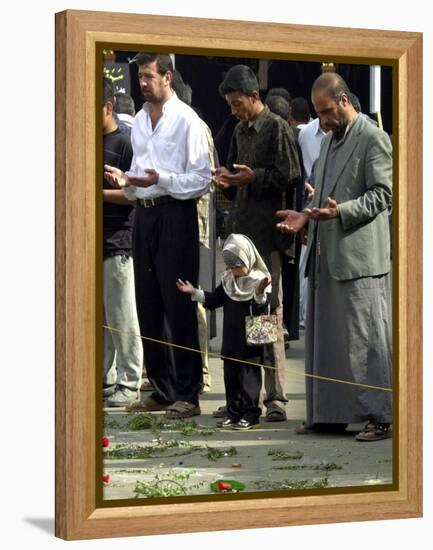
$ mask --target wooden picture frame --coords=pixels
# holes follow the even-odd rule
[[[422,145],[422,34],[413,33],[217,20],[81,11],[67,11],[56,14],[56,535],[67,540],[77,539],[252,528],[334,522],[416,517],[422,514],[422,384],[421,365],[422,333]],[[122,44],[138,51],[143,45],[181,53],[235,53],[239,56],[276,57],[291,59],[381,64],[393,66],[394,142],[394,245],[394,401],[397,431],[394,443],[394,454],[396,478],[390,490],[324,491],[319,494],[299,494],[274,498],[215,499],[207,502],[172,502],[131,506],[101,506],[96,480],[102,458],[96,419],[100,389],[94,374],[102,323],[97,300],[96,264],[100,260],[95,231],[96,202],[100,199],[95,185],[97,152],[95,143],[96,51],[99,44]]]

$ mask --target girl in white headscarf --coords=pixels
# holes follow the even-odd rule
[[[193,300],[202,302],[205,308],[212,310],[222,306],[224,310],[222,347],[221,352],[224,359],[224,375],[227,415],[217,423],[217,427],[241,430],[247,430],[258,427],[261,411],[259,407],[259,396],[262,383],[261,366],[263,359],[263,346],[247,346],[245,334],[245,317],[251,314],[250,309],[256,315],[262,313],[267,309],[268,295],[271,291],[271,276],[263,260],[252,242],[247,236],[232,233],[225,241],[222,253],[226,268],[222,275],[220,285],[212,292],[205,292],[192,286],[189,282],[178,279],[177,286],[180,291],[190,295]]]

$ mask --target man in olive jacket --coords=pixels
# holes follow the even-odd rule
[[[227,161],[227,168],[216,169],[216,183],[232,201],[228,222],[228,232],[244,234],[252,240],[269,269],[272,279],[271,310],[278,317],[278,341],[274,344],[265,346],[265,364],[273,367],[265,369],[264,383],[266,392],[265,402],[267,421],[280,421],[286,419],[285,407],[286,399],[284,386],[286,365],[282,320],[281,253],[294,254],[293,239],[279,233],[276,228],[276,211],[288,204],[293,205],[294,189],[298,183],[300,174],[298,156],[292,130],[286,121],[269,110],[260,99],[258,81],[250,68],[244,65],[235,65],[228,71],[219,89],[220,93],[227,100],[232,112],[240,121],[234,130]]]
[[[312,101],[324,130],[329,132],[322,143],[319,157],[313,169],[312,179],[315,183],[315,193],[310,205],[301,213],[291,211],[279,212],[287,218],[278,227],[285,233],[303,232],[308,223],[307,260],[306,274],[309,279],[306,342],[306,381],[307,421],[297,429],[298,433],[344,430],[349,423],[367,421],[366,428],[355,437],[360,441],[374,441],[391,437],[391,365],[390,242],[388,218],[392,201],[392,149],[389,136],[356,112],[350,101],[350,93],[344,80],[336,73],[326,73],[317,79],[312,88]],[[332,378],[338,381],[324,380],[320,377]],[[354,383],[345,384],[337,380]]]

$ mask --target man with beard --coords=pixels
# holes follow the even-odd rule
[[[137,204],[133,236],[133,247],[137,309],[143,342],[144,356],[148,377],[155,391],[142,402],[132,405],[129,410],[145,412],[165,410],[169,418],[184,418],[200,414],[198,398],[201,387],[201,355],[185,348],[199,349],[196,310],[191,300],[177,291],[175,283],[178,278],[197,284],[199,261],[199,244],[196,199],[207,191],[211,180],[208,143],[201,121],[193,110],[177,98],[171,87],[173,66],[169,55],[139,53],[135,59],[138,69],[139,84],[146,102],[135,118],[131,135],[133,157],[130,170],[125,173],[111,166],[105,166],[105,175],[110,182],[124,189],[126,197]],[[164,317],[174,345],[173,349],[160,342],[165,339]]]
[[[367,422],[366,427],[355,437],[359,441],[374,441],[390,437],[392,420],[391,399],[391,328],[389,276],[390,272],[390,255],[388,217],[392,200],[392,149],[389,136],[357,113],[351,102],[349,90],[344,80],[336,73],[325,73],[316,80],[312,89],[312,102],[324,131],[329,132],[323,140],[319,157],[313,168],[315,191],[311,205],[301,213],[292,211],[279,212],[286,219],[278,225],[284,233],[302,232],[308,223],[307,262],[306,272],[309,280],[306,338],[306,385],[307,421],[296,430],[300,434],[343,431],[349,423]],[[338,383],[338,380],[355,383],[351,384]]]

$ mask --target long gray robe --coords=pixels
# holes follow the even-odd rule
[[[339,281],[330,276],[327,263],[323,258],[326,251],[322,242],[314,276],[310,274],[308,296],[306,340],[306,373],[372,386],[390,388],[392,382],[390,292],[390,276],[386,275]],[[378,422],[392,422],[391,392],[306,377],[307,424],[322,423],[355,423],[367,420]]]
[[[354,423],[366,420],[378,422],[392,422],[392,392],[323,380],[314,377],[326,377],[365,385],[390,388],[392,380],[390,277],[388,210],[391,203],[391,147],[388,136],[358,117],[343,140],[337,144],[331,133],[325,138],[315,170],[316,188],[312,206],[325,207],[328,195],[335,199],[340,209],[340,216],[331,220],[309,223],[308,264],[309,287],[306,336],[306,375],[307,426],[317,423]]]

